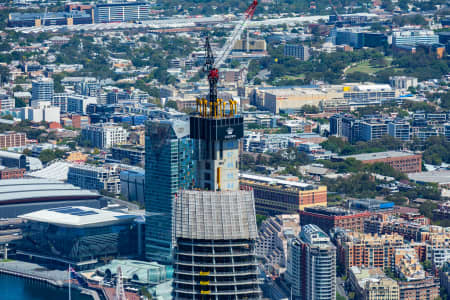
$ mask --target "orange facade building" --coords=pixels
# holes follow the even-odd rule
[[[292,214],[297,213],[307,207],[318,206],[327,206],[327,186],[318,186],[299,182],[291,181],[256,175],[244,174],[240,174],[240,188],[244,190],[253,190],[254,192],[256,213],[271,216],[282,214]]]

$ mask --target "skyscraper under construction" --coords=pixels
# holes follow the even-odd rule
[[[253,192],[239,190],[238,164],[239,158],[239,139],[243,137],[243,118],[237,112],[237,103],[232,100],[226,102],[217,98],[216,84],[218,79],[218,70],[211,67],[214,62],[213,58],[209,70],[210,93],[208,99],[197,99],[197,114],[190,116],[190,137],[194,140],[196,152],[196,190],[181,190],[175,201],[175,230],[176,246],[174,252],[174,299],[261,299],[261,294],[259,287],[255,244],[257,233]],[[208,40],[206,41],[207,59],[212,57]]]

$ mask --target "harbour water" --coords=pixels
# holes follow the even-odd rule
[[[4,274],[0,274],[0,300],[62,300],[69,299],[68,289],[65,289],[52,286],[46,283],[36,281]],[[72,300],[93,300],[90,296],[81,294],[78,290],[72,289]]]

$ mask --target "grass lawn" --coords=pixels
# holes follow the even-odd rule
[[[389,57],[385,57],[386,63],[387,61],[387,66],[385,67],[377,67],[371,66],[370,62],[368,61],[364,61],[355,65],[347,70],[345,73],[348,74],[355,72],[360,72],[369,74],[373,74],[379,71],[390,67],[392,63],[393,59],[394,58],[387,56]]]
[[[305,75],[304,74],[300,74],[296,76],[287,75],[282,77],[281,79],[292,80],[300,79],[304,79],[305,77]]]
[[[350,74],[356,72],[360,72],[369,74],[374,73],[382,69],[383,68],[378,68],[371,66],[369,62],[364,62],[348,69],[346,72],[346,74]]]

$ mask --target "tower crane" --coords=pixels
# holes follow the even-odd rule
[[[208,79],[209,85],[209,97],[208,101],[211,103],[215,103],[217,100],[217,85],[219,78],[219,67],[221,67],[229,55],[237,39],[239,38],[253,16],[257,6],[258,2],[257,0],[253,0],[252,4],[248,7],[236,26],[233,31],[231,35],[226,42],[219,53],[216,60],[215,58],[210,45],[209,36],[206,37],[205,46],[205,62],[204,71],[207,72]],[[210,106],[213,108],[212,115],[215,115],[215,110],[214,106]]]
[[[329,0],[329,3],[333,10],[337,18],[337,19],[339,22],[342,21],[342,17],[338,14],[336,6],[334,5],[333,4],[331,0]]]

